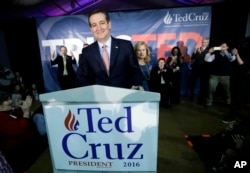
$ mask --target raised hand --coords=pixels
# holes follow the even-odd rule
[[[70,49],[70,55],[72,58],[73,59],[74,59],[74,55],[72,51]]]
[[[29,117],[31,113],[30,108],[32,104],[32,97],[31,96],[27,96],[25,100],[20,101],[20,103],[19,108],[20,106],[23,112],[23,116],[25,117]]]
[[[51,59],[54,59],[55,53],[55,52],[54,50],[51,54]]]
[[[244,136],[243,136],[239,134],[234,134],[236,135],[232,135],[232,139],[233,139],[235,143],[235,147],[237,148],[241,148],[242,145],[244,140]]]

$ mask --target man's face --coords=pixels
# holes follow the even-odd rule
[[[177,55],[178,53],[178,49],[175,48],[173,51],[173,55]]]
[[[222,43],[224,44],[221,44],[220,48],[221,46],[221,52],[226,52],[228,49],[228,47],[226,43]]]
[[[67,49],[65,47],[61,47],[60,52],[61,55],[63,56],[67,55]]]
[[[111,24],[111,22],[108,22],[105,17],[105,15],[101,13],[99,13],[92,15],[89,19],[90,24],[90,28],[92,33],[97,41],[104,43],[107,41],[110,36]]]
[[[161,60],[159,60],[158,65],[160,69],[163,69],[165,64],[165,61]]]
[[[209,40],[204,40],[206,39],[202,40],[202,47],[207,47],[209,43]]]

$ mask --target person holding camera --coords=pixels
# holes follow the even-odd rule
[[[232,72],[230,78],[231,85],[230,86],[232,101],[229,110],[221,120],[222,123],[230,123],[234,122],[240,118],[241,110],[248,101],[249,97],[250,79],[250,61],[249,59],[250,55],[249,48],[247,47],[239,47],[240,53],[240,55],[236,56],[236,59],[233,64]]]
[[[233,48],[231,52],[228,52],[228,48],[229,48],[226,42],[224,42],[218,47],[211,47],[208,52],[205,56],[205,61],[211,63],[210,69],[210,73],[208,91],[208,96],[206,102],[206,107],[208,107],[212,106],[213,102],[213,96],[215,92],[218,85],[221,84],[226,96],[226,104],[229,105],[231,104],[230,80],[232,62],[236,59],[236,56],[239,56],[237,48]]]

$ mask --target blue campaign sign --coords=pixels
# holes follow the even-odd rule
[[[42,103],[44,111],[46,125],[48,133],[48,138],[53,168],[62,172],[68,173],[69,169],[71,173],[80,171],[77,170],[110,172],[114,171],[153,172],[157,172],[158,137],[159,117],[159,106],[160,94],[157,93],[112,87],[93,85],[94,86],[80,87],[72,89],[41,94],[40,99]]]
[[[111,12],[110,15],[112,26],[112,36],[129,40],[134,44],[138,41],[144,41],[148,43],[151,51],[151,62],[154,66],[157,59],[161,57],[167,58],[170,54],[171,49],[175,46],[179,46],[185,61],[184,67],[182,72],[185,77],[189,73],[188,65],[195,46],[199,46],[203,37],[210,37],[211,13],[211,6],[203,6],[201,7],[173,8],[169,9],[146,10],[123,12]],[[91,44],[94,40],[88,24],[87,15],[74,15],[70,16],[43,18],[37,19],[37,28],[40,47],[41,58],[46,91],[53,91],[60,90],[56,77],[56,72],[57,68],[50,65],[50,57],[52,52],[54,51],[58,52],[59,46],[64,45],[73,53],[78,61],[78,56],[81,52],[83,43]],[[182,84],[182,93],[184,93],[186,80]]]

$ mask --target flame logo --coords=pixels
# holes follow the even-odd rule
[[[73,115],[70,109],[65,119],[64,124],[66,128],[70,131],[74,131],[78,130],[79,125],[79,121],[77,120],[76,119],[74,115],[74,113]]]
[[[164,18],[164,23],[167,24],[171,24],[173,19],[170,14],[168,11]]]

